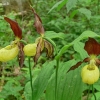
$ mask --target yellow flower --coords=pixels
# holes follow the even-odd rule
[[[90,66],[90,63],[89,65],[85,65],[82,70],[81,73],[82,81],[85,83],[89,84],[93,84],[98,81],[99,77],[99,70],[97,66],[96,65]]]
[[[5,62],[13,59],[18,55],[19,49],[17,45],[13,46],[11,45],[9,45],[4,48],[0,49],[0,61]]]
[[[24,46],[23,50],[25,55],[28,56],[34,56],[36,54],[36,50],[37,44],[35,43],[31,44],[27,44],[26,46]]]

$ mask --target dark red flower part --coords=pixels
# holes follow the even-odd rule
[[[37,14],[33,8],[32,7],[33,14],[34,12],[35,20],[34,25],[36,29],[39,34],[44,34],[44,28],[42,24],[42,21],[38,14]]]
[[[4,17],[5,20],[10,24],[11,28],[13,31],[15,36],[21,39],[22,37],[22,31],[20,27],[19,27],[17,22],[14,21],[7,17]]]
[[[88,55],[93,55],[91,54],[96,55],[98,56],[100,53],[100,45],[95,39],[91,38],[90,37],[88,41],[86,41],[84,49],[87,51]]]
[[[22,45],[24,44],[20,42],[18,46],[19,48],[19,52],[18,57],[19,65],[22,69],[24,62],[25,58],[23,50],[24,45]]]

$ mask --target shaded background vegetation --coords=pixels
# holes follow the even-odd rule
[[[1,0],[0,7],[0,14],[2,15],[6,15],[9,17],[14,19],[19,23],[23,30],[23,35],[24,37],[28,37],[28,34],[30,34],[35,37],[37,35],[33,26],[34,18],[32,13],[30,10],[30,4],[32,5],[37,12],[41,18],[46,31],[54,31],[58,33],[58,32],[62,32],[68,35],[65,36],[67,37],[71,37],[66,39],[66,41],[70,41],[75,38],[79,35],[85,30],[91,30],[99,34],[99,27],[100,21],[99,23],[100,17],[99,12],[100,14],[99,5],[99,0],[62,0],[63,1],[57,0],[49,0],[51,1],[45,0],[24,0]],[[12,35],[8,33],[12,33],[8,27],[3,19],[3,18],[1,15],[0,21],[1,25],[0,23],[1,28],[0,29],[0,33],[6,33]],[[10,36],[8,37],[12,38]],[[29,38],[31,38],[30,36]]]

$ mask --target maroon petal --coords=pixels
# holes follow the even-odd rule
[[[52,57],[53,53],[53,46],[50,44],[52,43],[50,43],[46,40],[44,42],[46,50],[47,48],[47,53],[48,57]]]
[[[91,38],[90,37],[88,41],[86,41],[84,49],[86,50],[89,55],[94,54],[95,55],[99,55],[100,53],[100,45],[95,39]]]
[[[22,31],[20,27],[19,28],[18,23],[6,17],[3,18],[10,24],[11,28],[13,31],[16,37],[19,37],[21,40],[22,36]]]
[[[89,58],[85,58],[84,60],[79,62],[75,65],[70,68],[69,71],[71,70],[75,70],[77,68],[84,62],[89,62],[91,60]]]
[[[21,67],[23,67],[25,57],[24,56],[23,47],[24,47],[23,43],[19,43],[18,47],[19,45],[19,52],[18,59],[20,68]]]
[[[33,14],[34,12],[35,20],[34,25],[36,29],[39,34],[44,34],[44,28],[42,24],[42,21],[39,16],[32,7]]]

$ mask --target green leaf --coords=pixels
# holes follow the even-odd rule
[[[80,55],[82,60],[83,60],[88,57],[88,54],[87,53],[84,49],[84,43],[80,42],[78,42],[74,44],[74,50],[80,54],[78,55]]]
[[[20,93],[19,92],[23,90],[23,88],[20,84],[20,83],[14,80],[9,80],[5,85],[3,88],[3,89],[0,93],[0,98],[6,98],[10,95],[12,95],[18,98],[20,97]]]
[[[74,88],[78,86],[75,86],[79,83],[78,82],[82,80],[77,81],[80,76],[81,75],[76,75],[78,74],[80,74],[76,72],[76,73],[73,71],[68,72],[68,71],[71,67],[77,63],[74,59],[69,61],[68,61],[64,63],[64,64],[60,66],[58,74],[58,83],[57,92],[58,90],[57,96],[57,100],[67,100],[65,99],[71,100],[75,100],[73,96],[73,99],[71,99],[71,96],[69,96],[72,91],[74,93]],[[75,83],[76,81],[77,83],[77,84]],[[75,76],[75,80],[74,78]],[[72,95],[74,96],[74,94]],[[77,98],[76,100],[78,100]],[[77,89],[76,90],[77,92]]]
[[[91,11],[85,8],[82,8],[78,9],[78,11],[86,16],[88,20],[91,18]]]
[[[30,81],[28,81],[25,85],[24,92],[25,100],[31,100],[31,90]],[[35,79],[36,79],[41,69],[42,68],[35,67],[33,71],[32,69],[32,73],[33,77],[32,81],[34,84]],[[27,70],[27,68],[23,68],[22,70],[27,71],[29,71],[29,67]],[[29,78],[29,72],[28,72],[25,74],[28,75]]]
[[[62,54],[66,52],[68,50],[66,49],[70,49],[68,48],[74,45],[74,44],[84,39],[86,39],[90,37],[92,37],[90,38],[99,37],[100,39],[100,36],[94,32],[90,31],[84,31],[81,35],[72,42],[68,44],[63,46],[55,58],[58,59],[62,56]]]
[[[71,19],[77,14],[78,10],[73,10],[75,11],[72,11],[70,15],[70,19]]]
[[[77,2],[77,0],[68,0],[67,4],[66,5],[67,9],[67,13],[74,7],[76,6]]]
[[[49,10],[48,14],[49,13],[54,9],[58,7],[63,1],[64,3],[64,0],[62,0],[58,2]]]
[[[67,45],[65,45],[63,46],[55,58],[55,59],[59,59],[62,55],[64,53],[68,50],[66,49],[70,49],[68,48],[74,45],[71,43]]]
[[[62,77],[66,75],[66,73],[69,69],[70,67],[76,64],[76,61],[74,59],[67,62],[63,63],[60,63],[60,66],[58,72],[58,84],[60,82]],[[55,73],[54,73],[51,78],[47,87],[46,92],[46,100],[55,100]]]
[[[80,72],[80,68],[77,68],[76,70],[68,72],[67,74],[67,72],[71,66],[75,65],[77,63],[74,59],[72,60],[71,60],[67,62],[64,63],[60,63],[60,66],[58,72],[58,78],[57,93],[57,100],[81,100],[81,96],[82,92],[83,84],[81,80]],[[53,73],[52,78],[49,83],[46,90],[46,100],[55,100],[54,96],[55,98],[55,73],[54,75]]]
[[[50,61],[52,62],[46,62],[43,66],[43,67],[35,81],[34,80],[33,87],[33,98],[34,100],[38,100],[45,90],[49,80],[52,74],[54,69],[55,61]]]
[[[79,68],[73,71],[70,71],[69,74],[68,72],[64,78],[62,78],[61,82],[58,84],[61,84],[63,86],[62,89],[64,91],[60,91],[62,98],[57,100],[67,100],[65,99],[70,100],[81,100],[81,96],[82,92],[83,84],[81,80],[80,72],[80,68]]]
[[[96,90],[100,92],[100,80],[98,80],[93,86]]]
[[[92,31],[84,31],[81,35],[72,42],[72,44],[76,44],[75,43],[80,41],[81,40],[91,37],[91,38],[98,37],[100,38],[100,36],[94,32]]]
[[[96,100],[100,100],[100,92],[96,92],[98,93],[95,93],[96,97]],[[93,94],[90,100],[95,100],[94,96]]]
[[[45,33],[45,37],[52,38],[50,39],[57,38],[64,39],[65,38],[65,34],[61,32],[57,33],[53,31],[46,31]]]
[[[52,76],[52,78],[50,80],[46,89],[46,100],[55,100],[55,72]]]
[[[63,0],[63,2],[61,2],[57,8],[58,11],[66,4],[68,0]]]
[[[57,8],[58,11],[65,5],[68,0],[62,0],[58,2],[49,10],[48,14],[49,13],[56,8]]]

